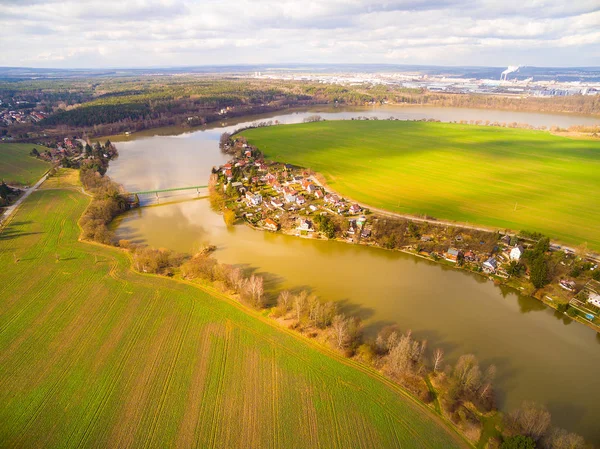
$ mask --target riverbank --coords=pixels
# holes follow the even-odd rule
[[[591,306],[584,310],[572,303],[574,297],[565,288],[557,288],[557,284],[572,283],[575,293],[586,290],[588,279],[598,262],[589,256],[589,261],[576,257],[573,249],[553,246],[554,254],[544,257],[554,264],[552,282],[533,286],[524,272],[531,268],[531,259],[525,263],[528,248],[532,249],[538,237],[533,238],[496,230],[427,218],[421,218],[375,209],[342,197],[326,187],[321,177],[307,169],[279,162],[265,161],[259,149],[246,143],[244,137],[234,137],[224,146],[235,158],[214,171],[213,194],[222,197],[219,203],[234,211],[254,227],[305,237],[324,236],[346,242],[358,243],[420,255],[435,262],[443,261],[492,279],[495,284],[507,285],[541,301],[598,331],[598,314]],[[576,270],[581,271],[579,266],[586,267],[580,279],[571,279],[568,275]]]

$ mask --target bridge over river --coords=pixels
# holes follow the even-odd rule
[[[153,197],[158,201],[161,197],[164,198],[171,197],[176,193],[181,192],[196,191],[198,198],[202,191],[209,187],[206,185],[197,185],[195,186],[191,186],[171,188],[160,189],[139,191],[135,192],[130,192],[129,195],[130,196],[129,201],[132,206],[136,207],[140,207],[140,197]]]

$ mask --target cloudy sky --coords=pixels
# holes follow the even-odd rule
[[[332,0],[66,0],[0,0],[0,66],[63,67],[117,67],[186,66],[211,64],[314,63],[382,63],[448,65],[600,66],[600,0]]]

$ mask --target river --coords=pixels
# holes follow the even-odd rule
[[[211,211],[206,200],[200,199],[132,210],[115,221],[115,229],[120,237],[184,252],[191,252],[208,243],[217,245],[216,258],[223,262],[248,266],[266,277],[269,289],[308,288],[324,298],[339,301],[345,313],[360,315],[364,319],[367,332],[372,333],[386,324],[396,323],[403,329],[411,329],[417,337],[427,339],[430,348],[439,346],[445,348],[447,361],[454,361],[460,354],[474,353],[485,366],[493,362],[499,370],[496,384],[500,409],[511,410],[526,398],[547,404],[552,414],[554,424],[582,434],[591,441],[600,442],[600,400],[600,337],[592,330],[557,314],[539,302],[499,287],[479,276],[449,268],[406,254],[330,241],[317,241],[257,231],[241,225],[227,230],[220,216]],[[117,143],[120,157],[111,163],[108,174],[131,191],[205,184],[212,166],[221,164],[227,159],[218,150],[218,139],[221,133],[241,125],[231,121],[201,130],[182,133],[174,128],[154,131]],[[408,119],[433,118],[444,121],[465,120],[515,121],[540,126],[569,126],[575,124],[597,124],[600,120],[573,116],[449,108],[415,107],[384,107],[355,110],[337,110],[322,108],[299,112],[274,114],[255,118],[278,120],[284,123],[300,122],[306,116],[317,113],[328,119],[370,115]]]

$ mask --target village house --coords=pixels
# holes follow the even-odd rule
[[[600,308],[600,295],[594,292],[590,292],[588,296],[587,302],[596,307]]]
[[[227,163],[222,166],[222,173],[225,174],[226,174],[227,171],[231,171],[231,170],[233,167],[231,163]]]
[[[371,229],[366,227],[365,227],[361,233],[361,238],[366,238],[370,237],[371,233]]]
[[[299,224],[297,228],[298,230],[303,231],[307,231],[311,232],[314,231],[312,224],[309,220],[305,219],[299,219]]]
[[[301,183],[302,187],[304,190],[308,190],[309,186],[311,185],[311,183],[309,179],[303,179]]]
[[[449,248],[447,252],[444,254],[444,258],[449,261],[452,262],[457,262],[462,255],[461,251],[455,248]]]
[[[271,205],[272,205],[277,208],[282,208],[284,204],[279,198],[272,198],[271,201]]]
[[[256,206],[261,204],[263,199],[261,194],[254,194],[250,192],[248,192],[247,194],[246,192],[246,197],[250,202],[252,205]]]
[[[490,257],[483,263],[482,267],[485,273],[495,273],[498,267],[498,265],[497,261],[494,257]]]
[[[571,281],[562,279],[562,280],[559,281],[559,285],[564,289],[571,292],[575,291],[576,287],[576,285],[574,281]]]
[[[469,250],[464,253],[464,259],[468,262],[475,262],[477,261],[477,257],[473,251]]]
[[[432,236],[430,235],[425,234],[421,236],[420,241],[424,242],[428,242],[432,240]]]
[[[310,210],[314,212],[318,210],[318,207],[312,204],[309,206]]]
[[[337,204],[340,200],[340,198],[336,195],[330,193],[326,195],[325,195],[324,199],[326,203],[333,204]]]
[[[324,194],[322,190],[318,189],[319,190],[316,190],[314,194],[317,199],[321,199],[324,198]]]
[[[366,222],[366,216],[362,215],[356,220],[357,225],[360,227],[362,227]]]
[[[302,204],[303,206],[306,202],[306,200],[304,196],[300,195],[298,195],[296,199],[296,203],[301,206]]]
[[[362,210],[358,204],[352,204],[349,209],[349,213],[352,214],[357,214],[361,212]]]
[[[524,252],[524,248],[520,245],[516,245],[516,246],[512,248],[509,255],[510,259],[510,260],[519,261],[522,256]]]
[[[347,233],[350,235],[354,235],[356,232],[357,231],[357,227],[356,220],[352,219],[350,220],[349,221],[349,225]]]
[[[232,170],[230,168],[228,171],[227,169],[224,173],[226,177],[228,182],[230,182],[233,178]]]
[[[244,154],[247,157],[251,157],[252,155],[252,154],[251,150],[246,150],[245,149]]]
[[[306,188],[306,189],[309,193],[314,194],[319,190],[320,190],[317,186],[311,183]]]
[[[293,189],[288,187],[284,187],[283,190],[284,198],[286,202],[291,203],[295,202],[296,200],[296,191]]]
[[[244,187],[243,183],[238,181],[239,182],[235,182],[231,183],[232,187],[234,188],[241,193],[245,193],[246,192],[246,188]]]
[[[277,223],[272,219],[270,218],[266,218],[264,224],[265,222],[265,228],[266,228],[273,231],[277,231],[279,227]]]

